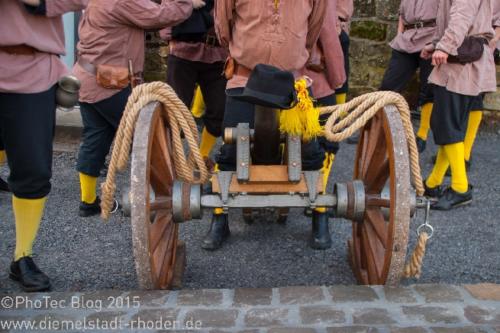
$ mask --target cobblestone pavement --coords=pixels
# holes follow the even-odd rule
[[[18,325],[41,325],[36,327],[62,327],[64,332],[77,325],[86,325],[87,331],[93,331],[92,326],[101,332],[105,326],[120,331],[149,332],[153,331],[176,332],[211,332],[324,333],[422,333],[426,332],[447,333],[500,332],[500,285],[469,285],[461,286],[425,284],[395,288],[356,286],[262,288],[258,289],[222,289],[186,290],[170,292],[157,291],[143,292],[122,292],[114,291],[81,293],[21,294],[13,298],[7,295],[0,295],[0,325]]]
[[[263,288],[291,286],[355,284],[347,259],[346,243],[351,233],[350,222],[332,218],[330,224],[333,241],[332,249],[325,251],[314,251],[307,246],[310,229],[310,220],[303,216],[301,210],[292,210],[287,225],[279,225],[265,218],[258,219],[252,226],[242,222],[240,211],[231,212],[231,237],[221,250],[213,252],[202,251],[199,245],[208,227],[210,212],[203,219],[181,225],[181,238],[186,241],[187,263],[184,278],[184,288],[191,289],[216,288],[238,288],[242,287]],[[38,239],[35,245],[35,257],[41,268],[51,277],[55,291],[130,290],[137,289],[132,250],[130,220],[115,214],[107,224],[96,218],[83,219],[77,216],[79,197],[78,177],[74,168],[77,147],[69,145],[63,149],[67,152],[55,154],[53,186]],[[420,283],[449,283],[454,284],[487,282],[500,283],[500,234],[498,230],[500,219],[500,178],[498,172],[500,165],[500,134],[484,133],[478,139],[474,151],[470,180],[474,187],[474,202],[471,206],[460,208],[450,212],[434,212],[431,217],[436,233],[429,243]],[[0,193],[0,292],[19,292],[18,286],[9,280],[7,270],[14,248],[15,233],[9,195]],[[333,169],[331,182],[351,180],[354,146],[342,144]],[[424,176],[431,168],[430,159],[436,148],[431,145],[421,157]],[[118,178],[119,191],[130,181],[126,173]],[[422,222],[419,218],[411,223],[412,231]],[[2,167],[0,173],[4,178],[8,170]],[[412,232],[409,236],[413,244],[416,235]]]

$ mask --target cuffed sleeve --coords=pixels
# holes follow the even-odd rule
[[[52,17],[59,16],[65,13],[70,12],[79,11],[84,9],[87,7],[89,0],[41,0],[45,3],[46,9],[46,13],[44,14],[48,17]]]
[[[234,0],[216,0],[215,3],[214,20],[215,20],[214,24],[215,30],[219,40],[219,43],[224,47],[228,47],[231,37],[232,24],[231,24],[234,7]]]
[[[176,25],[187,19],[191,15],[193,8],[191,0],[162,0],[161,5],[148,0],[125,0],[117,3],[116,11],[114,14],[119,21],[125,24],[136,26],[144,30],[153,29],[157,29]]]
[[[319,37],[321,29],[322,28],[325,15],[327,8],[327,1],[321,0],[315,0],[308,22],[308,33],[306,41],[306,49],[310,52],[316,43]]]
[[[461,45],[467,35],[470,28],[471,27],[478,12],[481,0],[452,0],[452,4],[450,10],[450,16],[448,24],[443,35],[438,42],[435,49],[443,51],[451,55],[457,55],[457,50]]]

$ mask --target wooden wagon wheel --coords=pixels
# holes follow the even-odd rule
[[[141,111],[135,129],[132,153],[131,182],[131,191],[130,195],[131,207],[132,235],[136,269],[139,285],[143,289],[171,289],[176,265],[184,259],[180,254],[184,255],[184,251],[178,251],[178,225],[173,222],[171,203],[172,188],[175,179],[170,132],[167,126],[160,104],[156,103],[150,103]]]
[[[360,284],[383,284],[394,285],[399,283],[403,269],[407,248],[410,217],[411,193],[409,159],[407,142],[402,123],[396,108],[392,106],[388,106],[376,114],[362,130],[356,156],[354,170],[354,179],[362,180],[365,186],[366,198],[366,211],[362,220],[358,222],[353,221],[353,238],[349,242],[350,261],[355,275]]]

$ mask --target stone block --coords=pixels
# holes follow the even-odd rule
[[[221,290],[211,289],[205,289],[203,290],[183,290],[179,291],[177,298],[177,305],[182,306],[201,306],[199,305],[209,306],[222,305],[223,295]]]
[[[467,306],[464,310],[464,314],[467,319],[473,323],[476,324],[500,325],[500,307],[493,308],[495,307],[477,306]]]
[[[379,332],[376,327],[358,326],[351,326],[347,327],[330,327],[326,329],[327,333],[375,333]]]
[[[353,323],[356,324],[381,325],[393,324],[397,322],[391,317],[389,313],[386,309],[378,308],[364,308],[362,309],[358,309],[354,311],[353,315]]]
[[[481,300],[500,301],[500,285],[491,283],[483,283],[481,284],[469,285],[465,285],[464,288],[475,298]]]
[[[282,326],[286,326],[288,313],[288,309],[280,308],[267,308],[263,309],[252,309],[247,312],[244,319],[245,324],[249,327],[259,327]]]
[[[234,306],[251,306],[266,305],[270,305],[272,300],[272,288],[258,288],[254,289],[248,288],[241,288],[239,289],[235,289],[234,294]]]
[[[385,295],[386,299],[390,302],[399,303],[416,303],[417,301],[415,295],[411,289],[412,288],[396,287],[385,287],[384,290]]]
[[[323,292],[321,287],[286,287],[284,288],[279,288],[280,302],[282,304],[310,304],[320,302],[324,300]]]
[[[373,41],[381,42],[387,40],[387,35],[388,27],[386,23],[379,22],[370,20],[356,20],[351,23],[351,27],[350,34],[353,37],[365,39]]]
[[[458,323],[461,321],[459,312],[458,314],[454,309],[443,307],[420,305],[418,306],[403,306],[402,309],[404,314],[410,319],[415,320],[415,319],[424,321],[428,323],[438,323],[453,324]]]
[[[287,327],[289,328],[272,328],[267,331],[267,333],[315,333],[316,331],[315,329],[311,328],[293,328]]]
[[[346,321],[344,312],[332,306],[327,306],[320,305],[316,306],[302,307],[298,310],[301,318],[301,322],[306,325],[315,324],[319,325],[324,326],[324,324],[330,324],[343,323]]]
[[[372,17],[376,15],[376,1],[374,0],[354,0],[354,17]]]
[[[405,327],[403,328],[390,328],[390,333],[426,333],[429,332],[425,329],[421,327]]]
[[[368,302],[378,300],[378,296],[373,289],[367,286],[358,286],[354,285],[348,286],[339,285],[328,288],[334,302]]]
[[[399,0],[377,0],[376,3],[376,15],[378,19],[387,20],[397,20],[399,16],[399,12],[400,2]]]
[[[486,333],[489,331],[487,330],[482,328],[469,326],[470,327],[452,327],[454,328],[446,327],[440,327],[432,328],[431,331],[435,333]]]
[[[194,310],[188,311],[185,317],[185,321],[198,322],[201,324],[201,328],[231,328],[235,326],[236,319],[238,315],[238,311],[233,309],[228,310],[206,309],[196,309]]]
[[[420,295],[424,297],[426,302],[430,303],[434,302],[438,303],[447,302],[459,302],[464,300],[456,287],[450,285],[438,284],[423,284],[421,285],[415,285],[414,288]]]
[[[488,93],[485,95],[484,104],[485,109],[495,111],[500,111],[500,92],[498,91],[494,93]]]

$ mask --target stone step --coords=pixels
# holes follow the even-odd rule
[[[329,332],[378,332],[382,333],[459,332],[499,332],[500,322],[500,285],[493,284],[465,285],[423,284],[397,287],[367,286],[324,286],[221,290],[139,291],[119,291],[111,290],[99,292],[20,294],[0,294],[0,326],[0,331],[4,331],[9,323],[30,323],[54,327],[56,323],[97,325],[97,332],[116,324],[116,331],[170,331],[174,328],[178,331],[185,329],[195,332]],[[69,331],[69,325],[62,331]]]

